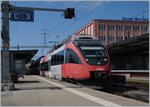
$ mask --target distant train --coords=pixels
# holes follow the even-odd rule
[[[58,80],[69,79],[79,80],[96,79],[109,79],[110,77],[110,65],[109,56],[108,52],[106,48],[96,37],[87,35],[76,35],[72,37],[69,42],[59,46],[58,48],[49,53],[41,59],[40,64],[40,75],[46,76],[51,78],[60,79]]]

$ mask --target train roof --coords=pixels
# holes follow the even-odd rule
[[[73,37],[72,35],[71,41],[80,40],[98,40],[95,36],[89,35],[74,35]]]
[[[64,45],[70,42],[72,42],[80,44],[86,44],[90,45],[95,44],[95,43],[99,45],[99,44],[103,44],[94,36],[90,35],[86,35],[80,34],[82,35],[74,35],[69,38],[64,42],[62,42],[49,51],[49,53],[51,53],[59,48]]]
[[[97,40],[76,40],[72,42],[76,45],[80,45],[84,46],[82,45],[87,46],[85,45],[90,46],[96,46],[103,45],[103,43],[101,41]]]
[[[53,47],[49,52],[50,53],[57,49],[63,45],[68,43],[71,42],[75,41],[76,40],[99,40],[94,36],[90,35],[86,35],[80,34],[82,35],[72,35],[72,36],[67,38],[66,40],[65,38],[65,41],[60,42],[58,45]]]

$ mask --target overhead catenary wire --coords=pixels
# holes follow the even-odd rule
[[[119,6],[121,5],[116,3],[114,6],[104,13],[108,13],[100,16],[102,17],[100,18],[104,18],[107,14],[107,18],[109,16],[108,15],[118,7],[121,7]],[[136,3],[135,3],[133,4],[132,4],[127,7],[122,9],[118,12],[117,12],[108,18],[112,18],[115,16],[115,17],[121,14],[118,13],[121,13],[127,10],[128,9],[133,7]]]
[[[112,16],[109,17],[109,18],[113,18],[114,16],[116,17],[116,16],[119,16],[120,15],[120,13],[124,13],[125,11],[129,11],[131,8],[134,8],[134,6],[136,6],[137,2],[135,2],[134,4],[129,5],[129,6],[112,15]],[[143,7],[142,8],[140,7],[140,9],[138,9],[138,12],[139,10],[143,9]],[[145,7],[144,8],[145,8]]]
[[[134,17],[136,17],[145,13],[149,12],[149,9],[146,10],[138,14],[133,16]]]
[[[70,29],[72,25],[76,23],[78,20],[80,18],[85,14],[88,12],[89,12],[89,11],[97,2],[91,6],[88,7],[88,10],[87,10],[81,14],[79,15],[81,16],[77,17],[75,21],[67,26],[68,29]],[[64,30],[64,31],[57,35],[58,36],[59,36],[66,32],[66,30]]]
[[[65,26],[64,25],[65,20],[62,21],[62,19],[57,25],[53,27],[50,31],[54,32],[60,28],[61,26]],[[81,12],[79,11],[85,7],[85,6],[89,4],[89,2],[85,2],[76,12],[76,13]],[[73,6],[74,7],[76,7],[77,4]],[[48,37],[49,39],[50,34]]]
[[[77,24],[77,23],[83,15],[87,14],[90,10],[91,11],[94,6],[91,5],[95,5],[97,4],[94,4],[98,2],[97,1],[95,2],[91,2],[91,3],[90,5],[90,2],[84,2],[84,3],[77,11],[78,13],[79,11],[79,13],[75,21],[71,23],[67,26],[67,29],[69,29],[76,24]],[[133,6],[137,4],[134,4],[136,3],[132,4],[129,6],[121,10],[120,11],[120,12],[116,13],[117,15],[112,16],[115,17],[119,15],[119,13],[121,13],[127,11],[132,8],[135,7]],[[51,30],[53,31],[54,30],[58,30],[60,26],[61,24],[63,27],[63,24],[58,23],[58,25],[54,26],[55,27]],[[134,17],[141,15],[144,13],[146,13],[150,11],[148,10],[144,10],[144,11],[133,16]],[[17,29],[18,29],[18,26],[16,22],[16,32],[18,33],[17,36],[17,40],[18,38],[17,42],[19,42],[19,33]],[[55,36],[59,36],[65,33],[66,32],[67,32],[66,28],[64,27],[65,30],[59,34],[57,35],[53,35]],[[117,7],[113,8],[113,10],[112,8],[108,10],[110,10],[112,10],[107,12],[107,15],[111,13],[110,12],[112,11]],[[62,21],[64,22],[60,21],[61,22],[64,23],[65,21],[64,20]],[[41,39],[38,39],[38,40],[42,42]],[[145,8],[144,5],[142,9]],[[88,9],[87,11],[86,9],[87,7]],[[80,11],[83,10],[85,11]],[[104,17],[103,14],[102,16]],[[85,9],[83,9],[84,7]],[[57,27],[58,29],[56,29]],[[106,15],[106,12],[105,13]]]
[[[124,11],[128,9],[131,8],[138,3],[137,2],[136,3],[132,4],[126,8],[121,10],[119,13],[123,12]],[[69,25],[69,26],[67,26],[67,28],[71,28],[71,26],[79,20],[77,20]],[[63,31],[63,32],[60,33],[60,34],[56,35],[59,36],[66,32],[66,30]],[[110,13],[112,9],[113,11],[114,7],[109,10],[108,13]],[[80,17],[83,16],[83,14],[79,16]],[[118,13],[117,14],[119,15]],[[103,17],[105,17],[103,16]],[[93,7],[93,6],[92,6]],[[116,7],[116,6],[115,6]],[[108,15],[108,14],[107,14]],[[79,18],[78,18],[79,19]]]
[[[65,20],[62,21],[61,19],[60,23],[59,23],[50,30],[50,32],[53,31],[53,32],[57,30],[59,27],[60,29],[60,25],[61,27],[65,21]],[[89,4],[89,2],[85,2],[82,7],[81,5],[81,9],[80,7],[76,12],[80,12],[80,10]],[[78,6],[77,5],[77,3],[72,6],[74,7]],[[41,39],[37,39],[40,40],[40,45],[42,43]],[[50,37],[50,33],[47,37],[48,39]],[[41,53],[43,53],[43,51],[41,49]],[[58,35],[55,37],[60,37]],[[57,28],[57,29],[56,30],[56,28]]]

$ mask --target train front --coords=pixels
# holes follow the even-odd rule
[[[78,41],[74,41],[74,43],[78,49],[80,54],[80,58],[82,61],[83,65],[82,65],[84,70],[80,71],[80,77],[84,79],[94,79],[92,80],[99,79],[110,79],[110,66],[109,55],[107,50],[105,46],[98,40],[76,40]]]

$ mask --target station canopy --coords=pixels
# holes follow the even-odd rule
[[[16,59],[24,60],[23,59],[25,60],[25,63],[28,63],[35,55],[38,51],[39,50],[16,50],[18,51],[14,50],[10,50],[10,53],[13,53],[13,55],[15,58]]]
[[[149,33],[145,33],[147,34],[143,34],[132,38],[129,38],[129,39],[117,42],[107,45],[107,47],[109,51],[110,54],[123,53],[133,52],[137,53],[135,52],[140,53],[148,53],[149,51]]]

